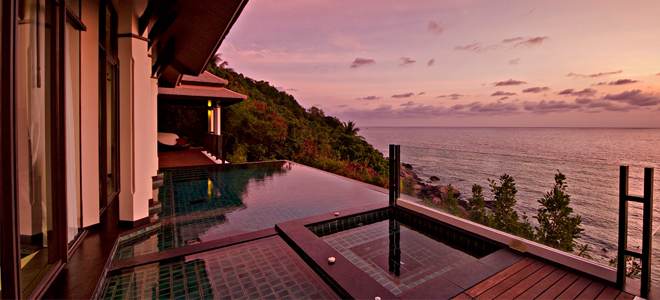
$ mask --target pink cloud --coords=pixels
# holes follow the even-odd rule
[[[433,66],[435,61],[435,59],[432,59],[427,62],[427,66]]]
[[[393,98],[408,98],[414,96],[415,94],[411,92],[411,93],[400,94],[396,94],[391,96]]]
[[[444,27],[441,22],[430,21],[428,25],[428,30],[432,32],[433,34],[438,35],[442,34],[443,30],[444,32]]]
[[[481,43],[473,43],[463,46],[455,46],[455,50],[467,51],[476,52],[483,52],[497,49],[499,47],[496,45],[483,46]]]
[[[360,97],[362,98],[356,98],[356,100],[377,100],[382,98],[374,95],[370,95],[372,96]]]
[[[557,94],[562,95],[574,96],[583,97],[589,97],[594,96],[597,92],[598,91],[590,88],[586,88],[580,91],[576,91],[573,89],[567,89],[560,92]]]
[[[492,83],[496,86],[507,86],[518,85],[527,84],[525,83],[527,82],[510,79],[509,80]]]
[[[522,58],[517,58],[512,60],[511,60],[507,63],[510,65],[518,65],[521,59]]]
[[[618,70],[620,71],[603,72],[592,74],[580,74],[574,73],[572,72],[565,76],[570,77],[575,77],[594,78],[601,77],[605,76],[618,74],[622,73],[622,70]]]

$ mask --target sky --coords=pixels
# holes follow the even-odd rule
[[[660,0],[615,1],[607,0],[427,0],[336,0],[330,1],[308,0],[250,0],[219,49],[220,56],[236,71],[257,80],[263,80],[292,95],[305,108],[315,106],[343,121],[352,120],[360,127],[371,126],[624,127],[660,127]]]

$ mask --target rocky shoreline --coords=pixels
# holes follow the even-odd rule
[[[431,176],[427,182],[423,180],[413,171],[413,167],[409,164],[402,163],[400,176],[403,182],[402,193],[415,197],[421,200],[421,202],[428,201],[433,204],[439,206],[443,206],[446,200],[449,189],[449,186],[434,184],[440,181],[437,176]],[[467,200],[461,198],[461,191],[452,186],[452,188],[454,195],[458,200],[459,210],[462,214],[467,215],[469,211],[469,205]]]

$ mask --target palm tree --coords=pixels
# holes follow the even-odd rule
[[[352,121],[347,121],[349,122],[344,122],[342,123],[344,128],[344,133],[348,135],[355,136],[362,138],[361,136],[357,136],[357,134],[360,130],[360,128],[355,127],[355,123]]]

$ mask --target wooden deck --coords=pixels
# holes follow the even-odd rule
[[[631,299],[635,297],[628,293],[619,291],[609,284],[586,276],[577,274],[565,269],[527,257],[485,280],[460,294],[452,299]]]
[[[179,151],[159,152],[158,154],[159,162],[159,168],[168,168],[177,167],[194,166],[215,165],[216,163],[201,152],[204,149],[187,149]]]

